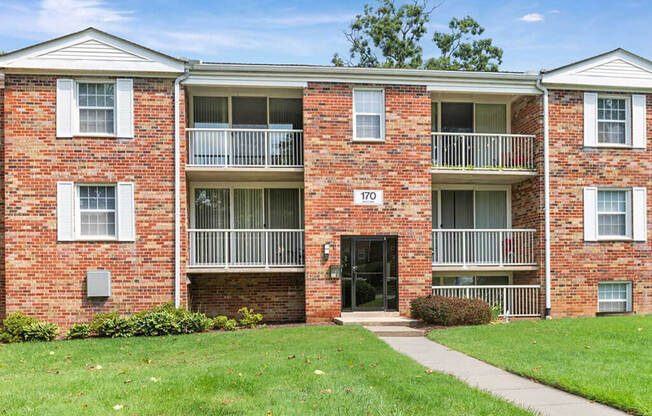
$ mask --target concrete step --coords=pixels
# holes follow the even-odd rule
[[[398,311],[393,312],[373,311],[360,311],[356,312],[342,312],[341,317],[354,318],[383,317],[399,317],[400,315]]]
[[[404,326],[365,326],[365,328],[374,333],[379,337],[423,337],[424,335],[423,330],[418,329]]]
[[[417,325],[420,322],[416,320],[398,316],[380,317],[350,317],[342,316],[334,319],[334,322],[339,325],[351,325],[374,326],[399,326],[408,327]]]

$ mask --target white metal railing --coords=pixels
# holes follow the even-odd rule
[[[189,255],[190,267],[281,267],[295,267],[304,265],[304,230],[251,230],[219,229],[190,229],[189,234]]]
[[[230,128],[208,129],[188,128],[188,164],[198,166],[237,167],[303,167],[303,130],[267,129],[236,129]]]
[[[501,285],[499,286],[433,286],[433,295],[449,297],[468,298],[477,298],[485,300],[492,306],[500,305],[501,309],[501,316],[509,317],[510,316],[539,316],[539,297],[540,287],[537,285]]]
[[[437,229],[432,231],[433,245],[433,265],[494,265],[498,266],[511,265],[535,265],[536,230],[528,229]]]
[[[534,169],[534,135],[504,134],[462,133],[432,133],[432,158],[434,167],[445,168],[480,169],[501,169],[530,170]]]

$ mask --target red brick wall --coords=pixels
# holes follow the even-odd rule
[[[5,315],[6,300],[5,289],[5,277],[4,256],[5,252],[4,247],[4,150],[0,155],[0,177],[0,260],[0,320],[4,319]],[[4,149],[4,77],[0,75],[0,143]]]
[[[431,282],[431,249],[430,98],[425,88],[420,86],[385,86],[386,124],[386,140],[382,143],[352,143],[352,84],[310,83],[304,91],[304,156],[306,255],[305,277],[306,283],[306,317],[308,321],[330,320],[341,313],[341,297],[340,280],[328,278],[328,267],[340,263],[340,235],[397,235],[399,243],[399,310],[404,315],[409,314],[409,300],[417,296],[426,295]],[[353,189],[382,189],[384,193],[384,207],[353,206]],[[322,259],[323,244],[331,242],[331,252],[328,261]]]
[[[516,184],[512,185],[512,228],[537,229],[536,261],[539,269],[535,271],[529,271],[513,272],[513,284],[538,284],[542,287],[541,293],[540,311],[544,311],[544,251],[545,247],[544,240],[544,189],[543,166],[543,101],[541,96],[523,96],[512,103],[511,130],[513,134],[532,134],[536,136],[534,143],[534,163],[538,176]]]
[[[205,313],[209,316],[225,315],[231,318],[238,318],[237,310],[244,306],[251,308],[262,314],[265,322],[300,322],[305,320],[305,296],[304,275],[300,273],[263,273],[251,274],[233,273],[235,274],[197,275],[191,275],[192,283],[189,288],[190,306],[192,310]]]
[[[6,203],[5,255],[7,312],[22,311],[64,326],[89,320],[93,313],[115,310],[130,313],[173,299],[174,234],[173,159],[173,79],[134,79],[135,138],[129,141],[110,138],[91,138],[55,139],[56,76],[7,75],[5,103],[5,158],[13,162],[4,171]],[[93,182],[111,182],[126,181],[135,183],[136,242],[58,242],[56,228],[56,181]],[[85,295],[85,270],[104,267],[112,272],[112,297],[105,301],[88,300]]]
[[[652,233],[652,221],[649,216],[652,209],[652,124],[652,95],[647,95],[647,135],[648,141],[646,150],[638,149],[583,148],[583,91],[565,91],[555,90],[550,92],[550,193],[551,203],[552,313],[553,317],[568,316],[593,316],[597,310],[597,282],[605,280],[628,280],[633,282],[633,308],[636,313],[652,313],[652,248],[650,244]],[[603,186],[624,187],[647,186],[648,242],[583,242],[583,190],[585,186]]]

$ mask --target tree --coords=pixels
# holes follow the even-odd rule
[[[424,63],[421,41],[427,32],[427,25],[433,12],[440,5],[428,6],[428,0],[415,0],[397,7],[393,0],[380,0],[377,9],[366,3],[363,14],[357,14],[345,36],[350,45],[349,59],[345,60],[335,52],[331,62],[337,66],[383,67],[396,68],[416,68],[489,71],[497,71],[502,61],[502,49],[493,45],[491,38],[479,39],[484,30],[475,20],[468,16],[460,20],[453,18],[449,25],[451,33],[436,32],[433,37],[433,41],[442,54],[437,58],[430,58]]]
[[[437,58],[429,58],[425,65],[426,69],[464,70],[477,71],[498,71],[498,67],[502,62],[502,49],[493,45],[491,39],[471,39],[471,37],[479,37],[485,30],[473,18],[467,16],[460,20],[453,18],[449,24],[452,33],[434,32],[433,41],[441,52],[441,56]]]

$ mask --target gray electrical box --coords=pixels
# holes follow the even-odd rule
[[[106,270],[87,270],[87,297],[111,297],[111,275],[110,271]]]

